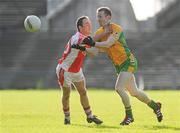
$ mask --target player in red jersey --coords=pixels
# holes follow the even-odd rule
[[[91,28],[92,28],[90,19],[86,16],[80,16],[82,17],[78,18],[76,24],[77,28],[77,32],[72,36],[67,44],[64,52],[62,56],[63,57],[59,59],[58,64],[56,70],[56,72],[58,79],[59,84],[63,91],[62,100],[63,109],[65,118],[64,119],[64,124],[70,124],[70,113],[69,100],[71,88],[72,83],[73,84],[77,90],[80,96],[80,101],[83,108],[87,117],[87,122],[89,123],[93,122],[97,124],[101,124],[103,122],[99,119],[92,113],[89,102],[86,89],[86,84],[82,69],[84,58],[85,60],[86,53],[95,54],[98,52],[96,48],[86,48],[82,50],[75,49],[72,47],[82,47],[80,46],[85,37],[89,36],[91,32]]]

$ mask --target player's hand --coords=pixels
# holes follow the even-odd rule
[[[89,37],[84,38],[82,42],[84,44],[86,44],[93,47],[95,46],[95,41],[91,38],[93,37],[87,36]]]
[[[81,46],[77,44],[73,44],[72,46],[71,44],[71,48],[77,49],[83,51],[87,50],[86,49],[85,46]]]

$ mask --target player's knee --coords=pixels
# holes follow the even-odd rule
[[[129,92],[131,96],[136,97],[138,97],[138,92],[136,91],[131,91]]]
[[[87,94],[86,90],[82,90],[79,92],[80,96],[86,96]]]

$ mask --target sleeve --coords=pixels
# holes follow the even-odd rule
[[[126,46],[127,44],[125,35],[123,31],[123,28],[119,25],[113,24],[113,31],[119,34],[119,36],[118,40],[122,45]]]
[[[119,33],[119,39],[120,43],[122,43],[125,47],[127,44],[126,39],[123,31]]]

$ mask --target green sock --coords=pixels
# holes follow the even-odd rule
[[[129,107],[125,107],[125,110],[126,116],[133,118],[133,116],[131,106]]]
[[[147,104],[147,105],[154,110],[157,110],[158,108],[158,107],[157,103],[152,100]]]

